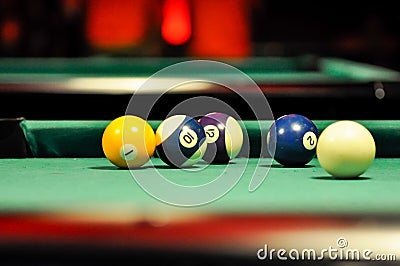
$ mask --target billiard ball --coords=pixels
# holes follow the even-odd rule
[[[207,144],[207,149],[203,158],[206,162],[213,164],[220,164],[227,163],[238,155],[243,145],[243,132],[241,127],[237,120],[233,117],[224,113],[218,112],[210,113],[200,118],[199,122],[204,128],[208,145]]]
[[[289,167],[296,167],[303,166],[310,162],[316,156],[316,147],[319,134],[317,127],[309,118],[299,114],[289,114],[280,117],[273,123],[269,129],[267,136],[267,147],[270,154],[274,154],[274,159],[282,165]]]
[[[207,146],[206,138],[204,128],[192,117],[185,115],[174,115],[167,118],[161,122],[156,131],[156,151],[161,160],[171,167],[180,168],[191,166],[200,161],[205,153]]]
[[[131,115],[124,115],[112,120],[106,127],[102,136],[102,148],[105,155],[110,162],[121,168],[135,168],[144,165],[153,155],[155,151],[155,134],[153,129],[147,121],[139,117]]]
[[[326,127],[321,134],[317,146],[316,155],[321,166],[331,175],[338,178],[354,178],[359,176],[367,170],[373,161],[375,157],[376,148],[374,138],[368,129],[358,122],[346,120],[342,120],[333,123]]]

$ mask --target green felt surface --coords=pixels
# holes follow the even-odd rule
[[[399,159],[376,159],[368,170],[361,178],[353,180],[336,180],[331,178],[319,165],[315,158],[306,168],[285,168],[274,164],[262,185],[252,193],[248,191],[249,182],[259,159],[250,159],[245,172],[235,187],[220,199],[202,206],[189,208],[176,207],[163,203],[146,193],[135,181],[128,170],[117,170],[106,158],[32,158],[28,159],[0,159],[0,212],[79,211],[83,210],[94,211],[120,210],[156,214],[160,211],[178,210],[192,212],[245,213],[264,213],[363,214],[400,214],[400,182]],[[211,180],[225,169],[224,165],[210,166],[207,170],[190,172],[166,167],[160,160],[155,158],[151,161],[155,165],[139,170],[141,175],[151,178],[155,169],[172,182],[189,186],[198,185]],[[245,159],[236,158],[229,171],[236,172],[244,168]],[[261,160],[258,167],[264,168],[268,167],[268,162]]]

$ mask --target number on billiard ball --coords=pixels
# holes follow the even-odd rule
[[[316,149],[319,133],[317,128],[311,120],[304,116],[297,114],[288,114],[290,115],[285,115],[277,119],[271,126],[267,135],[267,143],[268,151],[272,154],[275,147],[274,159],[279,163],[285,166],[293,167],[296,166],[303,166],[310,162],[316,156]]]
[[[170,166],[179,168],[193,165],[201,160],[207,147],[206,137],[204,129],[194,118],[184,115],[174,115],[161,122],[156,131],[156,151],[161,160]]]

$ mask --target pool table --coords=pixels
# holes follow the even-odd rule
[[[400,121],[358,121],[369,129],[373,135],[377,146],[376,158],[370,168],[361,177],[348,180],[334,179],[322,169],[316,157],[304,167],[296,168],[283,167],[268,157],[259,157],[266,133],[272,121],[242,121],[248,136],[249,158],[240,155],[231,161],[229,169],[224,165],[212,165],[203,171],[201,162],[196,166],[200,171],[190,171],[170,168],[155,155],[147,165],[131,171],[117,168],[104,157],[101,146],[102,134],[109,120],[32,120],[18,119],[11,121],[1,121],[14,124],[14,130],[9,131],[7,144],[14,143],[19,153],[0,160],[0,240],[1,252],[6,259],[17,254],[25,254],[16,261],[26,262],[39,261],[39,255],[49,262],[100,262],[104,259],[141,258],[155,263],[170,260],[176,263],[188,260],[197,260],[203,263],[226,263],[241,262],[252,265],[260,262],[257,252],[267,246],[269,251],[281,249],[315,249],[318,257],[322,249],[331,247],[338,248],[339,239],[348,244],[348,248],[373,251],[368,258],[384,254],[387,261],[396,262],[400,253],[400,200],[399,193]],[[197,186],[212,181],[223,170],[227,174],[244,171],[239,181],[225,194],[211,202],[192,207],[182,207],[166,203],[147,192],[134,180],[134,175],[151,178],[155,170],[170,181],[180,185]],[[269,172],[263,171],[265,179],[256,190],[249,192],[249,184],[256,168],[270,168]],[[318,130],[322,132],[333,120],[315,120]],[[155,130],[161,121],[152,119],[149,123]],[[339,262],[325,257],[321,262],[328,264]],[[266,261],[272,264],[280,262],[277,258],[271,259]]]
[[[372,251],[359,260],[365,263],[397,264],[400,257],[400,199],[399,194],[400,122],[398,111],[400,73],[386,68],[337,58],[325,58],[306,55],[292,58],[256,58],[223,60],[242,71],[254,80],[269,103],[275,118],[288,113],[300,113],[312,119],[321,131],[334,121],[348,119],[359,121],[372,131],[377,147],[376,158],[370,168],[359,179],[335,180],[321,168],[316,157],[303,168],[285,168],[270,159],[262,148],[266,133],[273,120],[257,120],[236,94],[220,86],[209,86],[169,93],[159,99],[148,119],[154,130],[176,104],[199,95],[218,98],[237,110],[248,138],[243,147],[250,153],[241,153],[228,165],[212,165],[201,171],[205,164],[199,163],[191,172],[168,168],[155,154],[147,166],[135,171],[117,169],[105,158],[101,148],[101,134],[110,120],[125,113],[127,104],[142,82],[162,68],[184,61],[189,58],[79,58],[21,59],[0,59],[0,262],[15,264],[97,265],[106,264],[120,265],[145,260],[149,264],[171,263],[176,264],[257,265],[261,263],[280,264],[287,262],[297,264],[313,262],[328,265],[344,265],[347,260],[331,257],[324,249]],[[217,174],[242,173],[237,183],[223,195],[207,204],[191,207],[181,207],[165,203],[141,187],[135,176],[152,178],[155,170],[170,181],[184,186],[198,186],[212,181]],[[307,251],[308,258],[288,257],[289,250]],[[248,191],[255,173],[263,173],[257,176],[259,186],[253,191]],[[141,94],[144,100],[160,88]],[[243,86],[240,91],[252,97],[253,93]],[[232,77],[228,75],[225,80],[232,81]],[[316,254],[308,254],[311,248]]]
[[[196,60],[196,58],[128,58],[90,57],[88,58],[22,58],[0,59],[0,118],[23,117],[28,119],[55,120],[93,120],[112,119],[124,113],[131,98],[149,77],[168,67],[182,63]],[[253,80],[267,99],[275,117],[290,113],[299,113],[315,119],[325,120],[330,119],[389,119],[398,120],[397,109],[399,94],[400,72],[378,66],[337,58],[320,57],[315,55],[305,55],[292,57],[260,57],[237,59],[210,59],[234,67],[245,74]],[[215,86],[199,86],[195,88],[183,89],[164,94],[156,103],[154,109],[158,111],[149,113],[148,118],[154,120],[162,119],[178,104],[195,96],[209,96],[222,100],[239,112],[242,119],[251,120],[257,119],[241,97],[224,87],[211,84]],[[159,91],[161,86],[155,86],[146,91],[141,90],[140,96],[145,100]],[[238,86],[237,90],[251,97],[252,93],[247,86]],[[217,75],[211,68],[198,73],[204,77]],[[172,78],[181,78],[194,73],[184,69]],[[227,82],[234,83],[235,77],[229,74],[222,74]]]

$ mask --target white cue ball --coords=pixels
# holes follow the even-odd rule
[[[345,120],[334,122],[325,128],[319,137],[316,151],[316,155],[321,166],[332,176],[338,178],[354,178],[359,176],[362,174],[369,168],[375,157],[376,149],[374,138],[366,127],[357,122]]]

